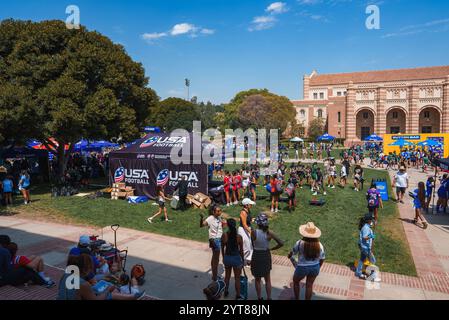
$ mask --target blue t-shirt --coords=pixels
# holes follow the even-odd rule
[[[422,208],[422,206],[421,202],[418,197],[419,190],[417,189],[415,189],[413,193],[414,195],[413,200],[414,208],[418,209]]]
[[[429,181],[427,181],[426,184],[426,197],[430,197],[432,195],[433,189],[433,183]]]
[[[82,249],[78,247],[75,247],[70,250],[69,255],[80,256],[83,252],[84,254],[88,254],[92,257],[92,261],[94,265],[95,269],[99,267],[100,263],[98,259],[87,249]]]
[[[3,192],[7,193],[11,193],[13,190],[13,182],[9,179],[5,179],[5,181],[4,179],[2,183],[3,185]]]
[[[371,250],[372,244],[372,240],[371,236],[374,235],[373,231],[371,228],[369,224],[365,224],[360,231],[359,238],[359,243],[362,249],[367,250]],[[368,241],[364,239],[368,237]]]
[[[30,179],[27,175],[23,175],[20,177],[21,183],[22,181],[21,185],[24,189],[25,188],[30,186]]]

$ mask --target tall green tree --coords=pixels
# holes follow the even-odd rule
[[[325,122],[323,118],[315,118],[310,122],[308,130],[308,136],[311,140],[315,141],[317,138],[325,133]]]
[[[257,95],[259,94],[264,96],[270,94],[267,89],[251,89],[246,91],[242,91],[236,94],[236,95],[229,103],[224,106],[225,120],[224,120],[226,127],[234,129],[240,127],[241,125],[239,121],[239,110],[241,105],[247,97],[253,95]]]
[[[114,137],[129,139],[138,136],[139,130],[150,112],[156,106],[158,99],[156,93],[147,86],[149,81],[141,64],[133,61],[121,45],[114,44],[111,40],[97,32],[90,32],[84,27],[72,30],[67,29],[63,21],[46,21],[37,23],[26,21],[5,20],[0,23],[0,141],[11,138],[21,139],[36,138],[49,147],[57,148],[55,152],[58,157],[60,173],[64,171],[69,152],[64,152],[64,145],[68,144],[72,146],[83,137],[91,139],[110,139]],[[49,138],[54,138],[59,146],[55,145]]]
[[[189,101],[179,98],[170,97],[158,103],[157,107],[151,115],[149,120],[153,124],[162,128],[166,131],[171,131],[175,129],[185,129],[191,132],[193,125],[193,121],[200,121],[200,113],[198,112],[197,105]]]
[[[264,90],[260,93],[245,95],[243,99],[237,106],[238,115],[237,120],[238,126],[244,129],[250,128],[257,129],[263,128],[268,129],[279,129],[280,133],[284,133],[290,121],[296,117],[296,111],[288,98],[276,95]]]

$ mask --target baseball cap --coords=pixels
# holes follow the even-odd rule
[[[255,205],[256,203],[250,199],[248,198],[246,198],[242,200],[242,205]]]
[[[79,243],[80,245],[84,245],[86,246],[91,244],[91,242],[90,237],[86,235],[82,235],[81,237],[80,235]]]

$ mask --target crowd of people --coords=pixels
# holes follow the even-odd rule
[[[123,271],[117,258],[112,264],[100,255],[99,247],[95,245],[89,236],[83,235],[76,246],[70,249],[67,261],[67,269],[61,278],[58,285],[58,300],[136,300],[142,298],[146,292],[139,288],[138,280],[131,269],[130,275]],[[45,274],[45,264],[43,258],[39,256],[28,256],[18,254],[19,247],[6,235],[0,235],[0,287],[6,285],[18,286],[32,284],[51,288],[57,284]],[[79,272],[79,286],[67,285],[75,281],[74,274],[68,271],[77,268]]]
[[[247,287],[243,293],[240,280],[242,273],[246,275],[245,267],[249,267],[254,278],[257,297],[259,301],[264,300],[262,278],[265,283],[265,299],[272,300],[271,274],[272,266],[272,252],[284,246],[284,241],[269,228],[269,217],[263,213],[254,218],[252,212],[255,202],[245,197],[242,201],[242,209],[238,220],[225,215],[217,204],[211,207],[209,217],[205,219],[201,214],[200,227],[207,227],[209,236],[209,246],[212,252],[211,265],[213,283],[203,290],[208,300],[218,300],[221,296],[221,290],[226,298],[229,294],[231,274],[234,273],[235,300],[245,300],[247,296]],[[321,231],[312,222],[299,226],[299,232],[301,239],[297,241],[288,256],[293,262],[295,269],[293,276],[295,298],[299,300],[300,292],[299,282],[306,278],[306,299],[310,300],[312,296],[313,284],[325,259],[325,254],[323,246],[320,242]],[[225,271],[224,279],[220,279],[218,275],[218,268],[221,255]],[[222,281],[223,285],[218,284]],[[238,222],[240,226],[236,227]]]

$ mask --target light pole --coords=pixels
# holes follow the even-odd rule
[[[190,81],[187,77],[185,80],[185,85],[187,89],[187,100],[190,101]]]

